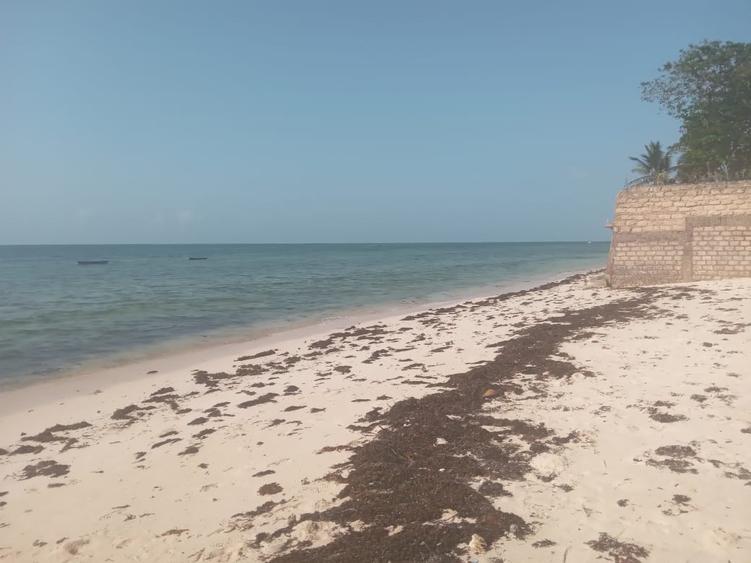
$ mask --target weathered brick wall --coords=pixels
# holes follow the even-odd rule
[[[741,182],[659,186],[637,186],[625,189],[618,194],[608,269],[609,282],[614,287],[621,287],[733,277],[751,277],[751,180]]]
[[[749,224],[723,225],[700,227],[694,227],[692,244],[693,260],[693,279],[697,280],[718,279],[726,277],[751,276],[751,221]]]

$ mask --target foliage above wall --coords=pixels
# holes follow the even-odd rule
[[[751,43],[706,41],[698,45],[691,45],[680,53],[678,60],[662,65],[660,77],[642,84],[642,96],[644,100],[658,103],[671,115],[681,120],[681,138],[672,149],[681,152],[677,168],[677,181],[689,181],[703,179],[737,179],[751,177]]]

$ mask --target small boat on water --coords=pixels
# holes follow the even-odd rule
[[[79,260],[77,263],[80,265],[97,265],[108,264],[109,260]]]
[[[209,258],[207,257],[190,257],[187,259],[191,261],[200,260],[206,260]]]

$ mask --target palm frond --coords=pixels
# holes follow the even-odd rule
[[[652,183],[661,183],[669,179],[669,174],[674,168],[672,161],[672,149],[663,150],[660,142],[651,141],[644,146],[644,153],[637,157],[632,156],[628,158],[637,164],[632,171],[640,175],[639,180],[646,180]]]

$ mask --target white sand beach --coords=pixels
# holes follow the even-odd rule
[[[751,560],[751,280],[743,279],[626,290],[602,289],[581,277],[495,298],[477,299],[406,316],[397,315],[334,332],[300,334],[234,345],[208,358],[200,351],[163,365],[156,361],[121,367],[106,374],[60,380],[0,394],[0,556],[3,561],[553,561],[642,561],[741,562]]]

